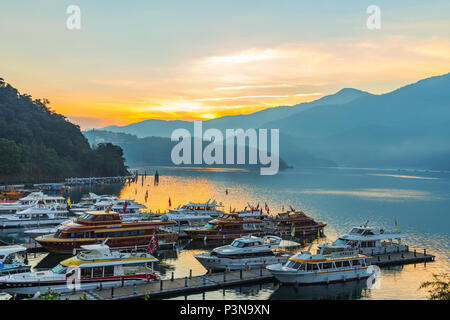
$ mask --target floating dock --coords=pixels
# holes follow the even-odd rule
[[[250,284],[269,282],[275,279],[267,269],[252,269],[245,271],[245,270],[215,273],[192,277],[154,281],[128,286],[119,287],[86,291],[86,297],[90,300],[118,300],[142,298],[146,297],[150,299],[155,298],[171,296],[183,295],[191,293],[208,291],[228,287]],[[61,300],[78,300],[83,294],[83,292],[75,292],[77,293],[61,296]]]
[[[189,277],[173,279],[167,279],[138,284],[119,287],[86,291],[86,298],[90,300],[119,300],[145,298],[151,299],[172,296],[177,296],[195,293],[248,284],[258,284],[266,282],[275,281],[275,279],[269,271],[265,269],[252,269],[247,271],[243,270],[208,274],[201,276]],[[374,255],[372,259],[372,264],[377,265],[381,267],[393,265],[400,265],[425,262],[430,261],[434,261],[435,256],[427,254],[426,251],[420,252],[413,251]],[[83,296],[83,292],[77,292],[72,294],[64,295],[60,299],[77,300]]]
[[[400,252],[385,254],[374,255],[372,258],[372,264],[380,267],[394,265],[400,265],[418,263],[423,262],[434,261],[435,256],[426,253],[426,249],[424,249],[423,252],[417,252],[415,249],[414,251]]]

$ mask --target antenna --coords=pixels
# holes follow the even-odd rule
[[[294,213],[295,210],[290,204],[289,208],[290,206],[291,211],[293,211]]]
[[[307,253],[311,254],[310,250],[311,250],[312,245],[314,241],[312,241],[306,252]]]
[[[102,243],[102,245],[106,245],[106,243],[109,239],[110,238],[106,238]]]
[[[368,219],[364,225],[364,227],[367,227],[367,225],[369,221]]]

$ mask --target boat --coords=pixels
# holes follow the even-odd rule
[[[98,195],[94,193],[89,193],[89,196],[85,197],[82,197],[80,202],[72,204],[70,211],[71,211],[76,214],[79,213],[83,213],[86,211],[95,209],[94,205],[97,203],[103,202],[107,202],[108,204],[107,206],[114,201],[118,200],[118,198],[114,196],[104,195]]]
[[[306,215],[303,211],[299,210],[295,210],[291,206],[291,211],[282,212],[275,216],[270,216],[264,219],[267,224],[266,226],[269,233],[281,236],[292,236],[299,237],[311,235],[315,235],[322,232],[327,223],[321,222],[317,222],[312,218]]]
[[[11,228],[30,227],[34,226],[57,225],[70,220],[67,210],[58,210],[56,206],[48,208],[42,204],[17,212],[13,214],[4,215],[0,215],[0,226],[3,228]]]
[[[190,202],[175,209],[169,209],[169,213],[176,214],[182,213],[183,214],[190,214],[197,215],[202,214],[210,216],[214,218],[220,216],[225,212],[223,210],[217,209],[223,207],[221,203],[217,205],[216,200],[211,201],[211,198],[205,203],[198,203]]]
[[[74,220],[60,225],[55,233],[36,237],[35,241],[51,252],[58,253],[73,253],[74,249],[79,250],[81,246],[99,243],[109,238],[108,245],[113,248],[146,247],[155,233],[161,247],[170,246],[174,246],[178,238],[178,233],[164,228],[164,226],[176,225],[174,221],[151,220],[145,221],[136,219],[134,220],[124,220],[120,213],[106,210],[107,211],[88,211]]]
[[[235,239],[230,245],[223,246],[215,248],[209,253],[200,253],[193,256],[208,270],[237,270],[261,268],[270,264],[285,263],[290,255],[275,250],[283,239],[279,237],[269,235],[264,237],[246,236]]]
[[[35,229],[25,230],[24,233],[25,234],[30,237],[36,237],[42,235],[55,233],[57,231],[57,227],[51,227],[47,228],[39,228]]]
[[[17,192],[13,189],[10,191],[1,191],[0,194],[0,200],[16,200],[16,201],[23,197],[24,193],[22,192]]]
[[[375,271],[371,266],[371,257],[359,253],[357,249],[351,248],[346,245],[340,246],[336,246],[330,247],[323,247],[318,250],[316,254],[311,254],[311,245],[306,252],[300,252],[289,258],[285,264],[273,264],[266,267],[276,279],[282,283],[287,284],[327,284],[331,283],[365,279],[373,275]]]
[[[405,252],[409,251],[409,246],[402,244],[401,240],[405,237],[400,231],[387,231],[383,229],[367,227],[367,221],[366,224],[362,226],[352,228],[350,232],[339,237],[334,243],[336,245],[348,245],[353,248],[357,248],[362,254],[371,255],[384,254],[398,252]]]
[[[41,192],[33,192],[13,203],[0,203],[0,213],[13,213],[27,209],[36,205],[40,202],[47,206],[55,206],[59,210],[65,210],[67,207],[66,201],[64,197],[56,196],[48,196]]]
[[[211,216],[203,214],[199,214],[175,213],[177,214],[171,213],[167,213],[159,216],[162,221],[170,220],[176,222],[176,225],[167,226],[167,228],[171,229],[178,232],[180,237],[186,237],[188,236],[184,229],[191,228],[201,227],[203,226],[213,219]]]
[[[0,246],[0,276],[19,273],[26,272],[30,271],[31,266],[27,265],[26,253],[27,249],[21,245],[10,245],[8,246]]]
[[[104,243],[99,244],[82,246],[82,250],[76,256],[63,260],[56,266],[50,270],[35,272],[29,272],[5,276],[0,277],[0,291],[6,292],[12,294],[34,294],[38,292],[42,293],[52,290],[61,293],[65,293],[90,290],[100,287],[107,288],[125,285],[131,285],[154,280],[161,278],[153,272],[153,263],[159,261],[146,250],[139,249],[125,250],[113,250]]]
[[[216,240],[234,239],[246,235],[264,235],[264,223],[261,219],[251,218],[244,218],[235,213],[228,213],[210,221],[204,227],[190,228],[183,229],[191,239]]]
[[[261,210],[263,208],[258,208],[248,203],[246,207],[241,211],[238,211],[237,213],[240,217],[249,218],[255,218],[264,219],[268,217],[269,217],[269,215]]]

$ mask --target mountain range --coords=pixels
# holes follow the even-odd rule
[[[408,167],[430,169],[450,169],[450,73],[425,79],[384,94],[374,94],[351,88],[345,88],[334,94],[326,96],[314,101],[293,106],[283,106],[267,109],[250,114],[223,117],[203,122],[203,129],[216,128],[220,130],[242,128],[271,128],[280,130],[280,156],[289,164],[296,166],[328,166],[332,165],[351,166]],[[106,127],[100,130],[132,134],[140,138],[152,136],[159,137],[169,137],[174,129],[183,128],[192,131],[192,122],[176,120],[170,121],[150,119],[122,127],[114,126]]]

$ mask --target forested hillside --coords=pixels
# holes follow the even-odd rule
[[[48,107],[49,101],[45,99],[34,99],[29,95],[23,94],[0,78],[0,182],[17,180],[28,181],[34,181],[48,178],[55,179],[71,176],[107,176],[124,175],[128,173],[124,164],[125,160],[122,149],[109,143],[99,145],[92,150],[87,140],[80,131],[79,127],[71,123],[62,115],[55,113]]]

